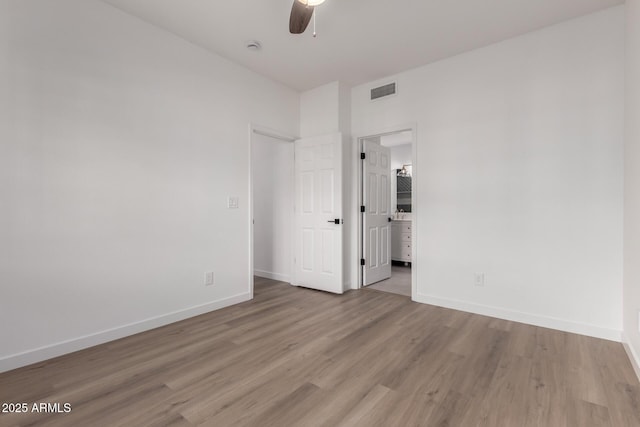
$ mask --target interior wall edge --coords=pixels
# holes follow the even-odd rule
[[[251,292],[247,292],[192,307],[110,329],[64,341],[0,358],[0,373],[29,365],[105,343],[150,330],[237,304],[251,300],[253,296]]]
[[[640,381],[640,359],[637,354],[633,348],[628,336],[627,336],[626,332],[622,332],[622,343],[636,375]]]
[[[487,316],[526,324],[541,327],[618,342],[622,342],[622,331],[607,328],[595,325],[551,317],[538,314],[522,312],[499,307],[488,306],[470,302],[446,298],[418,293],[412,300],[416,302]]]

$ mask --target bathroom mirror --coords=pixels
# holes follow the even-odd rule
[[[412,179],[410,170],[412,165],[406,165],[401,169],[396,169],[396,181],[397,211],[412,212],[412,208],[411,204],[412,198]]]

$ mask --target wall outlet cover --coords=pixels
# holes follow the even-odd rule
[[[205,274],[205,286],[210,286],[214,284],[214,273],[212,272],[208,272],[206,273]]]

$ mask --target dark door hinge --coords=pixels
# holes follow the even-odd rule
[[[365,153],[359,153],[361,154],[360,157],[363,161],[366,157]]]
[[[361,259],[360,261],[360,265],[363,266],[365,266],[365,259]]]

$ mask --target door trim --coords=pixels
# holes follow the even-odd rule
[[[363,170],[363,166],[360,154],[363,149],[362,140],[377,137],[384,136],[401,132],[408,131],[412,131],[412,229],[411,233],[412,245],[411,257],[412,259],[412,270],[411,275],[412,281],[411,298],[414,302],[417,295],[418,268],[417,249],[419,243],[417,239],[417,234],[419,218],[418,214],[419,208],[417,193],[419,185],[418,178],[419,171],[417,158],[417,123],[407,123],[409,124],[393,126],[362,133],[354,137],[354,152],[353,156],[355,164],[354,169],[356,172],[354,190],[358,197],[353,197],[356,202],[354,209],[357,219],[357,242],[356,249],[353,253],[354,260],[357,264],[356,273],[352,276],[356,279],[354,289],[363,289],[363,270],[359,262],[363,255],[363,219],[360,211],[360,207],[363,202],[363,189],[364,183],[362,178]]]
[[[253,145],[255,142],[254,135],[260,135],[276,139],[287,142],[294,143],[298,137],[278,130],[252,123],[249,123],[248,129],[249,137],[249,146],[248,159],[249,165],[248,188],[249,192],[248,207],[248,215],[247,222],[249,230],[249,251],[248,264],[249,278],[248,289],[252,299],[254,292],[254,225],[253,227],[254,211],[253,176]],[[293,255],[290,259],[292,275],[294,266]],[[292,248],[293,246],[295,237],[292,232],[291,241]],[[293,183],[293,172],[291,178]]]

